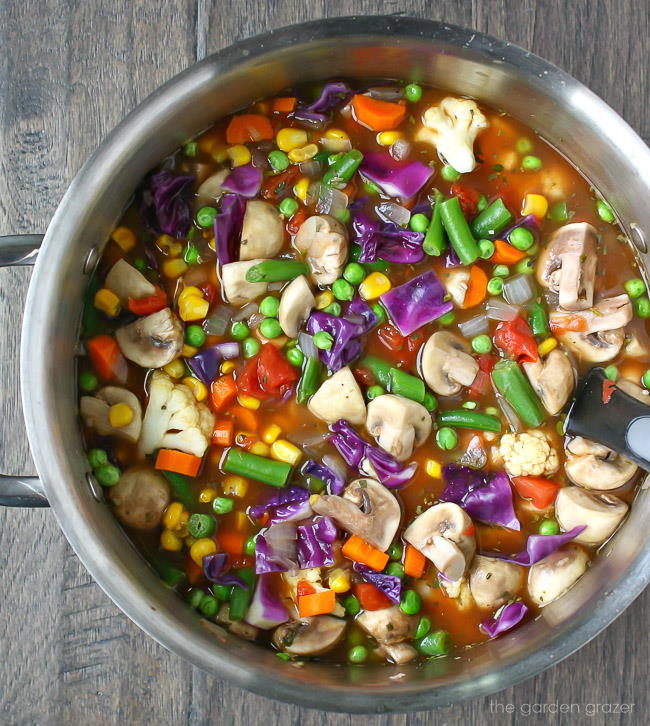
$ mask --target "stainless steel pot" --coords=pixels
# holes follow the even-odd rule
[[[262,35],[229,47],[180,74],[147,99],[112,132],[78,174],[60,204],[45,236],[28,294],[21,349],[22,395],[28,434],[40,479],[1,478],[0,503],[51,505],[70,543],[98,583],[124,612],[159,643],[207,671],[261,694],[311,707],[352,712],[420,710],[498,691],[537,673],[582,647],[621,613],[644,588],[650,576],[650,497],[641,490],[627,521],[586,576],[565,597],[543,609],[541,616],[521,629],[452,660],[436,659],[419,666],[346,667],[307,662],[302,668],[280,661],[270,652],[206,624],[165,587],[133,547],[89,477],[77,417],[74,353],[78,335],[83,293],[103,245],[139,180],[163,157],[220,116],[296,82],[337,76],[409,79],[444,87],[453,93],[471,95],[524,120],[567,156],[613,205],[647,270],[648,257],[643,230],[650,230],[650,151],[632,129],[594,94],[562,71],[524,50],[485,35],[440,23],[397,17],[358,17],[305,23]],[[35,239],[6,238],[0,245],[0,264],[29,263],[35,255]]]

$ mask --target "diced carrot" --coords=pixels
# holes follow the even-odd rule
[[[295,108],[297,100],[295,97],[279,97],[274,100],[273,105],[273,111],[277,113],[281,113],[286,114],[291,113]]]
[[[218,378],[212,382],[210,389],[210,398],[213,410],[218,413],[236,399],[237,393],[237,386],[233,376],[230,374]]]
[[[256,432],[258,428],[258,420],[255,412],[240,405],[237,405],[232,407],[229,411],[245,429],[252,432]]]
[[[373,584],[369,583],[359,583],[354,585],[353,589],[354,593],[358,599],[362,608],[369,611],[383,609],[389,607],[393,604],[391,600]]]
[[[299,614],[301,618],[331,613],[334,609],[336,602],[335,594],[333,590],[325,590],[323,591],[301,596],[298,599]]]
[[[192,477],[196,477],[201,467],[202,458],[181,451],[169,449],[160,449],[157,456],[155,464],[155,469],[172,472]]]
[[[286,227],[289,234],[293,235],[297,234],[298,231],[305,220],[307,215],[306,211],[304,209],[300,209],[286,222]]]
[[[565,315],[563,316],[554,316],[549,320],[551,329],[555,333],[561,333],[566,331],[577,332],[585,332],[587,328],[586,320],[582,317],[577,315]]]
[[[479,265],[472,265],[470,268],[470,275],[466,292],[462,307],[465,309],[479,305],[485,299],[487,292],[488,277],[484,270]]]
[[[530,499],[535,507],[539,509],[544,509],[550,506],[554,502],[560,485],[541,477],[533,476],[518,476],[511,478],[512,483],[519,496],[526,499]]]
[[[243,533],[232,530],[219,530],[216,536],[220,550],[221,550],[231,555],[240,555],[244,553],[245,543],[246,538]]]
[[[270,140],[274,138],[273,129],[269,119],[265,116],[257,114],[243,114],[232,117],[226,130],[226,140],[228,144],[242,144],[264,140]]]
[[[342,554],[349,559],[362,563],[380,572],[386,565],[390,556],[369,544],[357,535],[352,535],[344,544],[342,550]]]
[[[234,421],[226,419],[217,421],[215,424],[212,435],[212,444],[223,447],[233,446],[234,440]]]
[[[352,97],[352,105],[355,117],[358,122],[370,129],[376,131],[394,130],[405,118],[407,111],[406,106],[402,104],[384,101],[372,98],[369,96],[358,94]]]
[[[495,240],[494,243],[495,247],[495,251],[490,258],[490,263],[499,264],[510,265],[520,261],[526,256],[525,253],[517,249],[504,240]]]
[[[426,565],[426,558],[421,552],[411,545],[407,543],[404,558],[404,574],[417,578],[423,577]]]
[[[126,377],[127,369],[127,364],[115,339],[108,335],[99,335],[90,339],[85,343],[93,366],[102,380],[107,381],[122,379]]]
[[[297,585],[296,591],[299,598],[300,597],[306,595],[315,594],[316,590],[312,584],[307,580],[300,580]]]

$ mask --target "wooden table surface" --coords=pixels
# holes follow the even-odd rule
[[[128,111],[166,80],[209,53],[255,33],[307,19],[363,13],[403,13],[470,26],[522,45],[564,68],[604,98],[648,141],[650,136],[648,59],[649,0],[446,0],[338,0],[139,0],[84,0],[2,0],[0,14],[0,234],[43,232],[69,182],[96,145]],[[431,712],[375,717],[324,713],[273,702],[207,676],[150,640],[117,609],[81,566],[48,510],[0,510],[0,724],[192,724],[266,726],[270,724],[402,726],[406,724],[576,723],[615,724],[648,723],[650,590],[645,592],[613,625],[579,652],[542,675],[494,696]],[[18,400],[18,350],[23,298],[29,282],[29,269],[0,270],[0,420],[4,428],[0,441],[0,472],[33,473]],[[573,704],[571,717],[553,715],[561,704]]]

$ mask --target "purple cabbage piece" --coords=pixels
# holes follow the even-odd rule
[[[402,486],[411,479],[418,466],[414,463],[405,467],[393,457],[382,449],[370,444],[360,437],[347,421],[341,419],[330,426],[335,435],[330,437],[330,441],[336,448],[349,466],[358,470],[363,474],[368,475],[361,468],[367,462],[374,470],[380,482],[388,488],[396,488]]]
[[[511,562],[525,566],[531,566],[539,562],[572,540],[582,532],[586,527],[586,525],[574,527],[573,529],[566,532],[554,535],[530,535],[527,541],[526,550],[515,555],[509,555],[495,551],[482,552],[483,555],[497,559]]]
[[[329,333],[333,339],[333,346],[328,350],[319,350],[319,358],[331,371],[335,372],[355,359],[360,354],[362,346],[359,339],[366,331],[365,325],[330,315],[321,311],[313,311],[307,322],[307,332],[312,336],[321,331]]]
[[[216,255],[219,264],[223,265],[239,260],[239,249],[244,217],[246,209],[246,201],[242,196],[228,192],[223,197],[219,214],[215,217],[214,227]]]
[[[257,580],[251,603],[245,617],[245,621],[255,627],[265,630],[271,629],[287,621],[289,617],[284,605],[274,589],[271,577],[267,574],[261,574]]]
[[[196,377],[204,383],[209,384],[216,378],[220,363],[224,360],[227,360],[239,357],[240,353],[240,346],[238,342],[231,342],[219,343],[203,350],[191,357],[186,359],[187,364]]]
[[[443,468],[443,478],[447,486],[441,496],[442,500],[456,503],[464,509],[470,516],[487,524],[493,524],[520,531],[520,523],[515,514],[513,506],[512,490],[507,476],[502,472],[494,474],[474,470],[468,467],[450,463]]]
[[[274,493],[269,500],[263,504],[254,506],[249,509],[252,516],[259,518],[263,516],[265,512],[269,512],[269,524],[274,524],[285,521],[285,522],[303,519],[311,516],[311,507],[309,503],[310,494],[308,490],[302,487],[296,486],[291,486],[286,489],[281,489]]]
[[[360,171],[362,175],[379,186],[388,196],[407,199],[416,195],[428,181],[434,172],[432,168],[418,161],[409,162],[397,161],[386,152],[373,152],[365,155],[360,166]]]
[[[348,304],[346,314],[347,317],[353,316],[358,316],[364,320],[365,332],[367,332],[372,329],[378,321],[378,318],[376,314],[368,304],[362,300],[360,296],[357,293],[354,298]]]
[[[284,572],[297,567],[295,560],[295,540],[296,536],[295,527],[289,523],[282,523],[273,525],[255,538],[255,561],[256,574],[272,572]],[[273,528],[282,528],[281,537],[277,537],[278,530]]]
[[[360,212],[355,215],[353,226],[357,236],[356,242],[361,246],[361,252],[359,259],[359,263],[374,262],[380,258],[387,261],[405,264],[414,264],[421,261],[424,256],[422,245],[425,235],[406,229],[402,229],[392,222],[383,225],[370,219],[364,213]]]
[[[324,482],[327,486],[328,490],[330,494],[339,495],[342,493],[345,487],[345,480],[338,474],[328,467],[311,459],[304,464],[302,471],[302,475],[313,476]]]
[[[388,597],[392,602],[399,605],[401,597],[401,590],[402,582],[399,577],[390,575],[376,571],[360,563],[354,562],[353,568],[364,580],[372,584]]]
[[[453,268],[463,266],[456,252],[453,247],[449,246],[445,253],[444,263],[446,268]]]
[[[334,564],[332,542],[336,537],[336,529],[332,521],[327,518],[322,519],[301,525],[296,528],[297,534],[297,560],[299,569],[327,566]],[[324,519],[329,521],[322,523]]]
[[[453,302],[444,300],[447,292],[433,270],[429,270],[403,284],[393,288],[379,298],[402,335],[407,336],[422,326],[440,317],[453,309]]]
[[[168,170],[164,169],[159,172],[148,177],[143,186],[141,193],[141,211],[145,227],[154,234],[164,233],[177,238],[185,238],[189,232],[191,221],[191,216],[189,204],[182,194],[193,181],[195,177],[175,174]]]
[[[207,580],[211,582],[217,582],[218,579],[222,574],[226,564],[227,558],[227,553],[216,553],[214,554],[204,556],[202,561],[204,574]]]
[[[494,638],[501,633],[508,631],[522,621],[528,611],[527,605],[520,601],[516,601],[506,605],[497,612],[494,617],[481,621],[480,626],[490,638]]]
[[[329,119],[328,112],[340,104],[346,103],[352,97],[353,92],[347,84],[339,81],[327,83],[323,88],[320,95],[312,104],[305,106],[299,106],[296,110],[293,115],[296,120],[305,121],[316,126],[324,125]]]
[[[525,227],[536,235],[540,230],[540,221],[532,214],[520,218],[509,228],[495,236],[501,239],[507,239],[511,232],[518,227]]]
[[[254,167],[251,163],[233,168],[223,182],[221,186],[225,191],[234,193],[250,199],[256,196],[260,190],[263,178],[263,174],[261,169]]]
[[[236,575],[232,574],[225,574],[218,578],[214,583],[227,586],[234,586],[239,587],[247,591],[249,588],[248,584],[240,577]]]

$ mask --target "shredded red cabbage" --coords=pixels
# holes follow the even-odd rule
[[[333,339],[333,346],[328,350],[319,350],[319,358],[331,371],[335,372],[349,363],[360,355],[362,346],[360,338],[366,331],[365,325],[353,322],[342,317],[336,317],[320,311],[313,311],[307,322],[307,332],[312,336],[321,331],[329,333]]]
[[[402,335],[407,336],[422,326],[440,317],[453,309],[453,302],[444,300],[446,293],[445,289],[433,270],[429,270],[403,284],[393,288],[379,298]]]
[[[316,518],[313,522],[297,526],[297,560],[299,569],[327,566],[334,564],[332,542],[336,539],[337,533],[335,525],[329,517]]]
[[[345,480],[337,473],[323,464],[318,463],[312,459],[309,459],[302,468],[302,474],[305,476],[312,476],[322,481],[326,484],[330,494],[340,495],[345,487]]]
[[[525,616],[528,611],[527,607],[522,601],[517,601],[508,604],[498,610],[494,617],[481,621],[480,626],[490,638],[494,638],[501,633],[508,631],[519,623]]]
[[[396,160],[386,152],[374,152],[365,154],[359,169],[364,177],[378,185],[388,196],[406,199],[413,197],[421,190],[433,174],[432,168],[418,161],[408,162]]]
[[[323,126],[329,119],[328,112],[338,105],[345,103],[352,97],[353,92],[346,83],[340,81],[327,83],[323,88],[320,95],[312,104],[299,106],[296,110],[293,115],[296,120],[305,121],[315,126]]]
[[[376,571],[360,563],[354,562],[353,568],[364,580],[372,584],[388,597],[392,602],[399,605],[401,597],[401,590],[402,582],[399,577],[390,575]]]
[[[239,257],[239,248],[244,217],[246,209],[246,200],[241,196],[236,194],[228,193],[223,196],[220,211],[214,222],[215,246],[218,263],[222,265],[237,261]]]
[[[190,358],[186,358],[186,363],[196,377],[204,383],[209,384],[216,378],[219,366],[222,361],[239,357],[240,353],[240,347],[239,343],[234,341],[215,344],[205,349]]]
[[[402,229],[392,222],[382,225],[378,222],[370,220],[364,213],[358,212],[354,217],[353,227],[357,235],[356,243],[361,246],[360,263],[373,262],[380,258],[387,261],[405,264],[414,264],[420,262],[424,256],[422,245],[425,235],[406,229]]]
[[[369,332],[374,326],[378,322],[378,318],[376,314],[368,304],[362,300],[360,296],[357,293],[355,296],[348,304],[346,312],[346,317],[349,318],[352,316],[358,316],[363,319],[363,324],[365,328],[364,332]]]
[[[255,167],[251,164],[234,167],[230,172],[221,185],[223,190],[240,195],[246,198],[252,198],[256,196],[260,190],[263,178],[263,174],[261,169]]]
[[[250,507],[250,514],[256,518],[261,518],[267,511],[269,514],[269,524],[274,524],[279,522],[305,519],[310,516],[312,512],[309,502],[310,493],[307,489],[297,486],[291,486],[285,489],[279,489],[265,503]]]
[[[287,610],[275,591],[272,578],[267,574],[261,574],[257,579],[256,585],[251,602],[244,620],[255,627],[266,630],[276,627],[289,619]]]
[[[296,527],[287,520],[280,524],[274,524],[257,537],[255,543],[256,573],[283,572],[291,570],[327,566],[334,563],[332,543],[337,538],[337,530],[333,521],[328,517],[317,517]]]
[[[493,551],[482,552],[483,555],[497,559],[503,560],[526,566],[531,566],[539,562],[573,539],[581,533],[587,526],[578,526],[567,532],[554,535],[530,535],[527,541],[526,550],[515,555],[508,555],[501,552]]]
[[[178,175],[168,170],[164,169],[159,172],[150,176],[146,179],[141,191],[141,212],[145,227],[154,234],[166,233],[176,238],[185,238],[189,232],[191,221],[191,215],[189,205],[183,194],[187,188],[194,180],[193,176]]]
[[[218,578],[222,575],[224,569],[227,561],[227,553],[216,553],[214,554],[204,556],[202,561],[204,574],[207,580],[211,582],[216,582]]]

